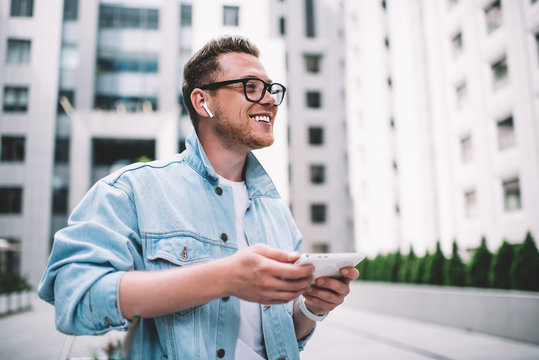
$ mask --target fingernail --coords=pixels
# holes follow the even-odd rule
[[[288,252],[288,259],[289,261],[297,259],[299,257],[299,253],[298,253],[294,251],[290,252]]]
[[[318,283],[317,281],[318,285],[320,285],[320,286],[324,284],[326,282],[322,279],[320,279],[319,281],[318,279]]]
[[[346,269],[342,271],[342,274],[346,276],[350,274],[350,270]]]

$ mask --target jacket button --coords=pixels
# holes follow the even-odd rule
[[[223,191],[223,189],[222,188],[218,186],[218,187],[215,188],[215,191],[217,195],[222,195]]]
[[[230,297],[228,296],[225,297],[224,298],[223,296],[222,301],[226,301],[225,302],[229,300]]]
[[[222,241],[226,242],[228,239],[228,237],[226,233],[222,233],[221,236],[220,235]]]
[[[219,358],[223,358],[225,355],[225,351],[224,349],[220,349],[217,351],[217,355]]]

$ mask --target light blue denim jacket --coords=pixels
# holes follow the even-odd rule
[[[233,197],[231,189],[219,183],[217,175],[209,162],[195,133],[188,138],[186,151],[169,159],[128,166],[97,182],[71,214],[68,226],[57,233],[49,262],[38,289],[39,297],[55,306],[57,328],[64,333],[80,335],[99,335],[111,330],[127,330],[131,323],[122,316],[119,299],[119,281],[124,273],[131,270],[161,270],[203,262],[232,255],[239,249],[236,242]],[[151,319],[142,319],[134,332],[130,354],[132,359],[233,359],[239,328],[239,298],[232,297],[219,299],[179,312]],[[301,237],[288,209],[279,196],[270,178],[253,155],[248,154],[245,176],[249,197],[249,204],[244,216],[244,230],[249,244],[263,243],[275,248],[300,251]],[[268,359],[298,359],[306,340],[297,342],[292,319],[292,302],[283,305],[261,306],[264,337]]]

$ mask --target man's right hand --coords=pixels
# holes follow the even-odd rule
[[[229,275],[224,277],[225,284],[222,284],[232,295],[247,301],[265,304],[280,304],[288,302],[296,298],[304,292],[312,282],[314,267],[293,265],[300,255],[296,252],[289,252],[272,248],[261,244],[257,244],[241,250],[229,257],[221,259],[226,267]]]

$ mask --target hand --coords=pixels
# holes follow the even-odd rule
[[[248,301],[264,304],[281,304],[293,300],[306,291],[313,278],[312,274],[314,270],[314,266],[297,266],[292,264],[300,255],[295,252],[289,252],[269,247],[261,243],[238,251],[235,255],[225,258],[230,276],[226,277],[228,292],[232,295]]]
[[[315,284],[308,288],[303,295],[305,298],[305,306],[314,314],[321,315],[329,312],[342,303],[344,299],[350,292],[349,283],[359,277],[359,273],[358,270],[352,267],[345,267],[340,270],[342,278],[336,279],[327,277],[323,277],[316,279]]]

